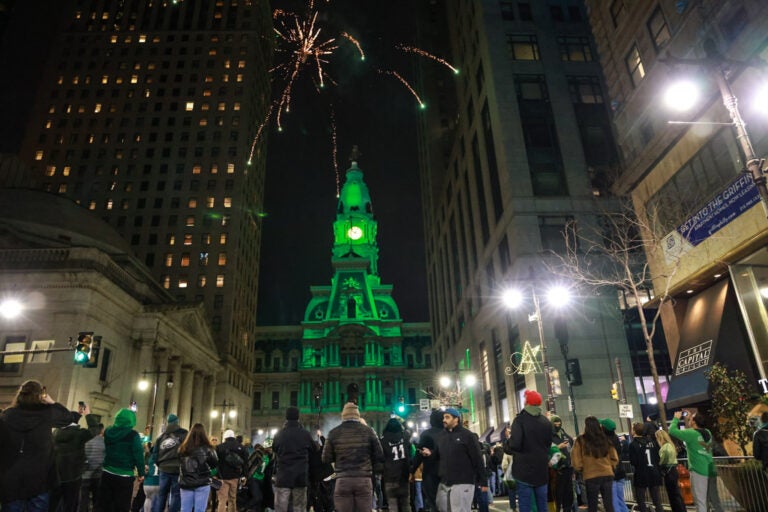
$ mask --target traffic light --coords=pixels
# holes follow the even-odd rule
[[[613,384],[612,382],[611,394],[611,398],[614,400],[619,400],[618,386],[618,382],[614,382]]]
[[[80,332],[77,339],[77,344],[75,349],[74,362],[76,364],[84,366],[90,359],[93,341],[92,332]]]
[[[396,408],[397,414],[401,416],[405,415],[406,411],[406,406],[404,402],[404,397],[400,395],[399,400],[399,401]]]
[[[570,359],[566,359],[566,374],[570,385],[574,386],[578,386],[583,384],[581,373],[579,360],[576,358],[572,358]]]

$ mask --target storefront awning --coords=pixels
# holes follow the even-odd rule
[[[482,435],[479,436],[479,441],[482,443],[490,443],[489,439],[491,435],[494,430],[494,427],[490,427],[484,431]]]
[[[490,437],[489,442],[492,444],[502,442],[502,435],[505,429],[508,427],[509,423],[507,422],[497,427],[496,427]]]
[[[666,407],[672,409],[695,404],[709,400],[709,382],[706,377],[706,373],[712,364],[719,362],[731,369],[739,369],[745,372],[749,378],[753,375],[752,366],[747,350],[748,343],[745,329],[740,317],[737,299],[728,280],[723,280],[708,289],[689,299],[686,313],[680,329],[681,336],[673,375],[666,398]]]

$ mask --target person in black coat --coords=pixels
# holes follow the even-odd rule
[[[79,413],[70,411],[47,395],[43,386],[38,381],[28,380],[20,386],[10,407],[0,415],[4,433],[0,455],[0,502],[4,511],[24,510],[28,512],[48,512],[50,498],[49,493],[53,488],[57,479],[51,429],[77,423],[81,417]]]
[[[86,462],[85,444],[95,436],[92,429],[98,426],[101,417],[91,414],[88,404],[82,404],[78,409],[79,414],[84,414],[89,428],[83,428],[77,423],[73,423],[54,432],[54,441],[59,485],[52,494],[50,509],[56,511],[60,503],[62,506],[62,512],[77,512],[78,508],[82,475]]]
[[[299,409],[295,407],[289,407],[286,411],[286,421],[283,427],[274,437],[272,447],[275,458],[275,512],[287,512],[290,502],[293,502],[293,510],[305,511],[307,502],[307,487],[309,482],[308,473],[310,452],[317,449],[311,435],[299,422]]]
[[[396,418],[391,418],[385,426],[381,440],[384,458],[384,470],[382,476],[382,481],[384,485],[384,491],[387,498],[389,512],[407,512],[410,506],[409,482],[411,459],[411,445],[409,437],[404,431],[401,422]]]
[[[635,496],[640,512],[646,512],[646,489],[649,490],[656,512],[663,512],[660,490],[662,482],[662,476],[659,469],[659,446],[654,435],[655,430],[652,424],[635,423],[632,428],[635,436],[629,447],[630,462],[634,469],[634,482]]]
[[[443,419],[443,412],[439,410],[434,410],[430,415],[430,428],[420,433],[419,441],[417,445],[417,451],[412,463],[411,473],[415,472],[416,468],[422,465],[422,492],[425,512],[437,512],[436,502],[436,498],[439,482],[438,465],[438,461],[437,457],[424,457],[421,451],[425,448],[431,451],[435,451],[437,444],[437,438],[444,434]]]
[[[573,447],[574,441],[572,437],[562,428],[562,419],[558,416],[554,415],[549,418],[552,424],[552,444],[557,445],[563,456],[561,462],[556,471],[556,486],[554,494],[556,505],[556,512],[571,512],[573,507],[574,498],[573,477],[574,472],[571,462],[571,457],[570,453]]]
[[[216,451],[218,460],[218,476],[222,481],[222,485],[217,491],[217,512],[237,512],[237,505],[236,501],[239,482],[240,477],[244,475],[248,459],[248,455],[246,449],[237,440],[233,430],[229,429],[223,433],[223,442],[216,447]]]
[[[212,470],[218,466],[218,458],[214,448],[202,424],[196,423],[191,429],[179,448],[180,464],[179,482],[181,502],[181,512],[205,512],[211,488]]]
[[[529,512],[532,508],[533,501],[535,498],[538,511],[547,510],[547,493],[549,477],[549,452],[552,445],[552,426],[549,420],[543,416],[541,408],[542,398],[538,391],[526,390],[525,395],[525,407],[514,420],[511,426],[510,436],[504,444],[504,452],[513,456],[512,473],[517,483],[518,501],[521,512]]]

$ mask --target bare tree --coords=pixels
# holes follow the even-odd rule
[[[670,250],[669,234],[672,230],[659,215],[659,208],[647,209],[637,216],[627,200],[615,211],[598,214],[591,223],[572,221],[567,224],[563,234],[566,245],[566,253],[556,254],[547,265],[550,271],[593,289],[607,288],[620,290],[627,299],[628,304],[633,302],[638,314],[657,397],[661,403],[661,388],[653,348],[653,341],[664,304],[673,299],[669,294],[673,279],[679,267],[683,244],[679,243]],[[652,316],[647,317],[644,305],[652,296],[655,300],[656,308]],[[652,274],[648,261],[665,262],[664,269],[653,268],[656,273]],[[661,423],[666,428],[666,414],[664,406],[660,404],[659,409]]]

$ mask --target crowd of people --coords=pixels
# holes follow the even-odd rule
[[[132,409],[120,409],[107,429],[82,401],[75,412],[55,402],[38,381],[25,381],[20,387],[10,407],[0,414],[0,503],[4,512],[263,512],[271,509],[277,512],[374,512],[386,509],[390,512],[487,512],[494,497],[506,497],[510,512],[549,511],[548,502],[554,502],[556,512],[574,512],[579,505],[596,512],[601,501],[604,512],[630,512],[624,500],[625,467],[632,467],[632,483],[638,512],[646,512],[648,496],[656,512],[662,512],[661,486],[665,489],[672,512],[686,512],[679,484],[678,455],[685,452],[697,512],[722,512],[717,490],[713,434],[705,427],[706,419],[701,413],[689,415],[676,411],[668,432],[649,421],[633,424],[631,439],[616,434],[616,424],[612,419],[585,418],[583,434],[574,438],[563,429],[561,417],[543,411],[541,394],[526,390],[524,408],[505,429],[495,447],[483,442],[467,427],[460,410],[450,407],[430,413],[430,427],[414,436],[399,417],[391,417],[380,434],[367,425],[353,396],[343,407],[340,423],[324,437],[318,429],[314,437],[300,422],[300,410],[289,406],[283,426],[267,446],[249,444],[231,430],[224,431],[221,444],[208,436],[203,424],[194,424],[189,431],[181,427],[177,415],[169,414],[164,432],[152,442],[135,431],[136,415]],[[768,471],[768,412],[754,437],[754,454]],[[79,425],[83,416],[87,427]]]

